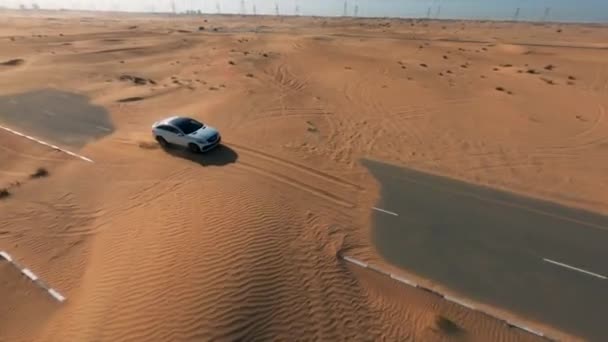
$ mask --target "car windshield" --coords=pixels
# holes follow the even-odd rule
[[[204,124],[201,123],[193,119],[187,118],[178,118],[172,122],[175,126],[179,128],[183,133],[187,135],[192,133],[204,127]]]

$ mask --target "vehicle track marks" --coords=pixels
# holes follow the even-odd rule
[[[341,198],[328,191],[320,189],[299,181],[291,177],[272,171],[262,168],[246,162],[240,161],[237,166],[248,170],[271,178],[275,180],[304,191],[324,199],[328,200],[344,207],[351,208],[355,207],[355,204]]]
[[[608,142],[608,135],[605,134],[593,137],[593,133],[605,129],[605,121],[606,111],[603,105],[598,105],[599,114],[598,118],[592,126],[587,130],[573,137],[578,138],[579,142],[571,142],[564,145],[543,146],[538,148],[539,151],[550,151],[554,153],[571,152],[591,149],[601,144]],[[583,136],[588,139],[583,140]]]
[[[233,143],[229,143],[227,144],[243,152],[251,154],[269,161],[283,165],[297,172],[302,172],[324,181],[354,190],[359,191],[363,190],[363,187],[349,182],[336,176],[314,169],[310,167],[268,154],[264,152],[237,144]]]
[[[282,64],[277,67],[272,69],[267,73],[271,76],[274,82],[281,88],[286,91],[298,92],[301,91],[307,87],[307,80],[302,80],[291,72],[286,65]]]

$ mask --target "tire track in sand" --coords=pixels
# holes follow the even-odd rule
[[[308,85],[307,79],[302,80],[290,71],[285,64],[279,64],[276,68],[272,68],[264,71],[278,87],[287,93],[293,92],[297,93],[305,89]]]
[[[323,118],[325,119],[333,114],[324,109],[319,107],[312,107],[308,108],[302,107],[286,107],[284,108],[274,108],[264,109],[259,112],[260,115],[248,120],[247,125],[251,126],[260,124],[260,121],[264,122],[268,121],[277,120],[292,119]]]
[[[571,137],[574,138],[578,138],[592,134],[593,132],[597,130],[600,125],[601,125],[605,118],[605,111],[604,107],[600,104],[599,103],[598,108],[599,113],[597,117],[597,118],[589,128]]]
[[[578,152],[582,150],[588,150],[604,144],[608,143],[608,134],[597,135],[593,138],[593,133],[603,130],[602,128],[606,129],[605,122],[606,111],[604,105],[598,104],[599,115],[598,118],[590,128],[572,137],[580,141],[574,141],[566,144],[540,147],[536,150],[555,153]],[[588,139],[581,139],[586,138]]]
[[[355,204],[339,197],[328,191],[315,187],[309,185],[304,182],[299,181],[292,177],[287,176],[252,164],[240,161],[238,165],[256,173],[270,177],[278,181],[301,190],[308,192],[316,196],[333,202],[339,205],[349,208],[354,208]]]
[[[281,164],[288,167],[297,172],[303,172],[317,178],[317,179],[355,190],[360,191],[364,189],[362,186],[355,184],[338,177],[295,162],[290,161],[286,159],[274,156],[264,152],[238,144],[230,142],[229,145],[245,152],[275,163]]]

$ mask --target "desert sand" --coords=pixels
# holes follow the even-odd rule
[[[95,161],[88,163],[0,130],[0,186],[11,193],[0,201],[0,248],[8,251],[69,299],[63,304],[54,303],[0,263],[0,341],[128,341],[273,340],[458,340],[503,341],[538,340],[535,336],[508,327],[498,321],[344,263],[337,256],[340,252],[383,265],[371,241],[371,209],[378,199],[378,183],[359,162],[363,157],[380,160],[608,214],[608,63],[608,28],[602,26],[477,22],[217,16],[183,17],[53,12],[0,12],[0,97],[42,89],[56,89],[83,95],[109,112],[115,131],[76,150]],[[221,130],[225,146],[203,157],[157,147],[150,134],[150,124],[173,113],[191,115]],[[46,177],[30,177],[39,167],[48,170]],[[545,327],[560,336],[559,327]]]

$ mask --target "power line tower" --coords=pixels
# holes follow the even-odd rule
[[[437,8],[435,15],[435,18],[439,18],[439,17],[441,10],[441,6],[440,4]]]
[[[279,16],[280,14],[279,7],[278,3],[275,3],[275,12],[276,16]]]
[[[256,4],[254,3],[252,7],[252,11],[254,16],[258,14],[257,13]]]
[[[359,7],[358,5],[355,5],[354,10],[354,17],[358,17]]]
[[[549,17],[551,9],[551,7],[546,7],[544,13],[544,15],[542,21],[546,21]]]
[[[216,8],[217,14],[220,14],[221,13],[221,9],[220,4],[219,2],[216,2]]]
[[[520,8],[518,7],[515,12],[513,17],[513,21],[518,21],[518,20],[520,13]]]
[[[171,10],[174,15],[176,12],[176,8],[175,1],[173,0],[171,3]]]
[[[300,9],[298,4],[296,2],[294,12],[296,16],[299,16],[300,14]]]
[[[245,15],[246,14],[245,1],[246,0],[241,0],[240,3],[240,13],[241,15]]]
[[[343,17],[346,17],[347,15],[348,6],[348,2],[346,1],[344,2],[343,11]]]
[[[428,7],[427,14],[427,19],[429,19],[431,15],[431,7]]]

